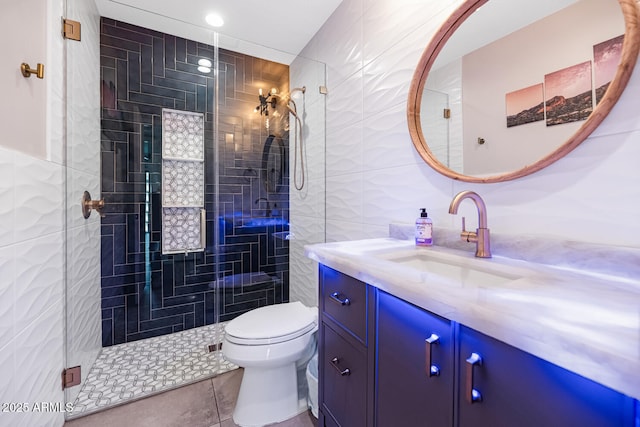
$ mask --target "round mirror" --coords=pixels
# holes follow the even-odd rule
[[[639,7],[635,0],[467,0],[451,15],[426,48],[415,71],[409,92],[407,111],[409,130],[415,147],[423,159],[438,172],[453,179],[469,182],[500,182],[528,175],[556,161],[575,148],[602,122],[622,93],[631,75],[640,50]]]

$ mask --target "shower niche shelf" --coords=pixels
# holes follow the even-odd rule
[[[163,109],[162,114],[162,227],[162,254],[183,253],[205,250],[206,245],[206,213],[204,206],[204,114],[168,109]]]

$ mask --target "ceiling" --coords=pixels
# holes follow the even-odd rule
[[[146,0],[95,0],[101,15],[156,30],[206,43],[212,43],[212,29],[218,33],[220,47],[288,64],[295,58],[343,0]],[[206,23],[205,16],[213,12],[218,13],[225,21],[225,26],[215,29]]]

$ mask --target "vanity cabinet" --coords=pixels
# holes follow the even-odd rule
[[[403,426],[450,427],[540,427],[637,427],[638,402],[615,391],[470,328],[436,315],[325,266],[320,267],[320,310],[319,372],[320,426],[367,426],[388,427]]]
[[[474,330],[461,325],[459,329],[459,340],[460,388],[458,413],[460,427],[497,426],[520,426],[524,427],[551,426],[611,427],[634,426],[634,403],[632,399],[590,380]]]
[[[377,362],[375,419],[378,426],[453,426],[454,367],[454,340],[453,329],[450,321],[432,314],[384,292],[377,291]]]
[[[373,329],[369,327],[370,317],[374,301],[373,295],[374,289],[355,279],[325,266],[320,266],[320,289],[319,309],[320,309],[318,366],[319,384],[319,426],[364,427],[373,425],[373,390],[372,383],[374,375]]]

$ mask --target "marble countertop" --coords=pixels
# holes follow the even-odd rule
[[[636,399],[640,399],[640,278],[559,267],[496,256],[490,259],[477,259],[470,253],[439,246],[416,248],[412,241],[387,238],[309,245],[304,248],[308,257],[441,316],[472,328],[595,381]],[[460,284],[386,259],[381,255],[394,253],[410,256],[418,253],[445,260],[454,257],[473,268],[504,273],[513,278],[499,285],[487,285],[471,283]]]

